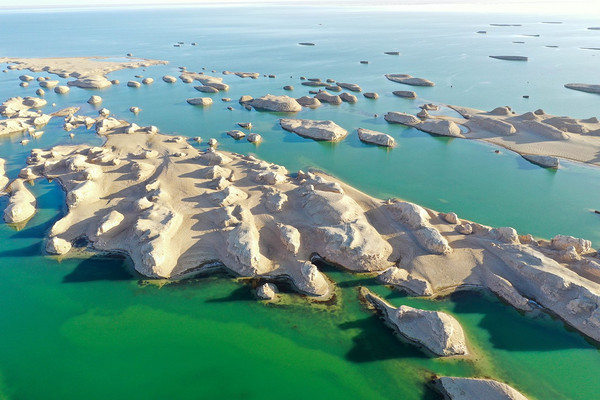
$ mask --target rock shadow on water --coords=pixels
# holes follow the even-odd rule
[[[494,348],[512,351],[553,351],[569,349],[594,347],[584,337],[567,327],[561,321],[554,318],[542,311],[521,315],[509,305],[504,305],[500,301],[492,299],[491,294],[483,293],[479,291],[456,291],[447,298],[455,304],[453,314],[484,314],[478,325],[489,333],[490,342]]]
[[[129,272],[126,266],[126,258],[118,256],[93,256],[83,260],[77,265],[73,271],[63,277],[62,283],[79,283],[99,281],[122,281],[138,279]]]
[[[391,329],[386,326],[377,315],[372,315],[366,318],[340,324],[339,328],[343,330],[356,329],[361,331],[352,340],[353,346],[345,355],[346,360],[355,363],[366,363],[394,359],[403,359],[407,358],[420,359],[430,358],[417,347],[411,344],[402,341],[394,335]]]

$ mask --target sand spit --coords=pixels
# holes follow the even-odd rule
[[[5,57],[0,59],[0,63],[8,63],[20,70],[27,69],[33,72],[40,72],[44,71],[61,76],[75,78],[75,80],[68,82],[68,85],[84,88],[103,88],[111,86],[112,82],[107,79],[106,75],[111,72],[127,68],[139,68],[168,63],[167,61],[146,59],[132,59],[128,61],[121,62],[109,61],[107,57],[76,57],[54,58],[9,58]]]
[[[406,74],[386,74],[385,77],[391,81],[408,85],[417,86],[434,86],[435,83],[426,79],[422,78],[415,78],[410,75]]]
[[[471,400],[475,399],[496,400],[527,400],[527,398],[515,389],[506,384],[489,379],[462,378],[456,377],[442,377],[434,380],[434,384],[437,390],[443,394],[445,398],[455,400]]]
[[[569,83],[564,85],[564,87],[569,89],[576,90],[589,93],[600,94],[600,85],[594,84],[573,83]]]
[[[483,140],[503,147],[525,156],[549,156],[572,160],[596,165],[600,165],[600,122],[597,118],[579,119],[549,115],[540,110],[517,115],[508,107],[500,107],[488,112],[470,108],[448,105],[452,109],[460,114],[462,118],[450,116],[419,113],[422,119],[410,114],[398,112],[390,112],[385,115],[386,121],[413,127],[432,134],[461,138]],[[553,161],[537,158],[538,164],[549,164],[544,167],[556,168]]]
[[[417,345],[436,356],[445,357],[468,354],[465,336],[462,328],[457,320],[448,314],[442,312],[421,310],[408,306],[395,307],[363,286],[360,290],[361,299],[371,308],[375,309],[382,317],[386,324],[392,328],[401,338]]]
[[[292,178],[285,168],[246,156],[210,149],[201,152],[181,138],[159,134],[156,127],[142,127],[112,118],[95,117],[97,132],[107,140],[101,148],[87,145],[57,146],[49,150],[33,149],[22,174],[27,177],[13,182],[11,192],[20,190],[23,180],[36,180],[39,177],[58,180],[65,191],[68,213],[50,229],[49,240],[63,240],[70,244],[85,236],[97,250],[117,251],[130,256],[138,273],[150,277],[177,279],[221,267],[240,276],[260,278],[266,281],[288,280],[299,292],[327,299],[333,293],[333,285],[310,261],[315,254],[326,261],[355,272],[380,272],[380,282],[420,295],[434,295],[466,284],[487,288],[518,309],[529,310],[538,305],[547,309],[590,338],[600,340],[600,259],[588,240],[558,235],[552,241],[537,240],[508,227],[494,228],[462,220],[452,213],[440,213],[400,200],[381,201],[356,190],[331,176],[300,171]],[[320,121],[281,120],[306,129]],[[46,248],[68,248],[60,241]],[[72,116],[67,119],[86,120],[91,117]]]
[[[528,61],[528,57],[522,56],[506,56],[500,55],[498,56],[490,56],[488,57],[501,60],[516,61]]]

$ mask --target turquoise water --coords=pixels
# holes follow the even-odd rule
[[[401,197],[441,211],[454,211],[463,217],[496,226],[508,225],[543,238],[562,232],[588,238],[600,245],[600,219],[589,210],[600,209],[600,170],[567,161],[556,173],[531,165],[512,153],[478,142],[432,137],[419,131],[387,124],[381,117],[387,111],[415,112],[420,104],[431,101],[488,109],[506,104],[521,112],[542,108],[548,112],[579,117],[597,116],[600,97],[562,88],[568,82],[596,83],[599,53],[579,48],[600,46],[600,32],[585,30],[595,21],[571,18],[559,26],[539,23],[556,17],[528,17],[505,15],[425,14],[353,9],[253,7],[203,7],[174,10],[139,9],[40,13],[0,12],[0,57],[106,56],[116,59],[131,51],[135,56],[170,60],[168,65],[112,73],[123,83],[140,73],[157,81],[136,90],[122,85],[99,91],[72,89],[68,95],[46,94],[46,98],[58,108],[77,104],[84,114],[97,112],[85,102],[91,94],[101,94],[104,106],[120,117],[157,126],[164,132],[218,139],[223,149],[252,154],[295,170],[312,166],[329,172],[377,197]],[[413,348],[397,342],[377,319],[360,307],[355,287],[374,283],[367,278],[325,269],[341,287],[336,304],[316,306],[291,294],[285,306],[265,306],[252,300],[251,284],[223,276],[163,286],[142,284],[127,274],[127,261],[102,255],[57,260],[41,255],[42,238],[63,210],[63,196],[54,184],[37,183],[34,187],[40,211],[21,232],[0,224],[0,342],[0,399],[77,398],[275,398],[436,398],[426,384],[432,374],[488,376],[508,382],[534,398],[593,398],[598,389],[595,377],[600,370],[598,349],[545,315],[521,315],[490,297],[467,293],[434,302],[403,297],[378,288],[391,302],[449,311],[464,325],[476,355],[468,360],[430,360]],[[242,95],[283,94],[282,86],[292,84],[297,98],[310,90],[300,85],[299,76],[330,78],[360,84],[365,91],[377,91],[381,98],[299,112],[299,118],[332,119],[352,133],[339,144],[317,143],[279,129],[277,114],[244,110],[235,100]],[[202,95],[190,85],[164,83],[159,78],[165,74],[177,75],[180,64],[194,70],[254,71],[278,76],[254,80],[223,76],[231,91],[210,96],[216,101],[209,109],[191,108],[184,99]],[[0,157],[7,158],[9,175],[15,178],[31,148],[70,143],[102,143],[91,131],[77,130],[72,140],[56,120],[47,125],[44,136],[22,147],[19,135],[0,139]],[[420,98],[413,101],[394,97],[390,91],[410,88],[385,80],[384,73],[408,73],[436,81],[434,88],[416,88]],[[394,135],[399,145],[390,151],[361,143],[353,130],[361,126]],[[245,141],[235,142],[224,133],[242,121],[251,121],[265,141],[257,147]],[[18,70],[0,74],[0,98],[34,94],[36,86],[18,87]],[[511,63],[487,58],[497,55],[529,55],[529,63]],[[490,27],[497,22],[523,23],[523,27]],[[127,111],[131,105],[143,108],[137,117]],[[383,51],[401,51],[401,56],[384,56]],[[313,48],[296,45],[304,41],[317,43]],[[53,27],[47,35],[39,35],[41,27]],[[232,103],[220,102],[222,96],[232,97]],[[181,48],[171,46],[180,40],[187,43]]]

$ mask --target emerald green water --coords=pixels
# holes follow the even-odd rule
[[[327,171],[368,193],[382,198],[398,196],[441,211],[455,211],[462,217],[496,226],[509,225],[546,239],[560,232],[588,238],[600,245],[600,219],[589,210],[600,209],[600,169],[565,161],[556,173],[529,164],[516,155],[482,143],[433,137],[418,131],[386,124],[380,116],[389,110],[415,112],[423,102],[435,101],[488,109],[508,103],[520,112],[543,108],[548,112],[579,117],[597,115],[600,97],[567,90],[561,84],[572,81],[594,82],[598,65],[597,56],[578,47],[595,47],[600,37],[585,27],[598,25],[583,18],[565,19],[563,26],[539,24],[545,18],[502,15],[455,15],[450,20],[440,15],[349,9],[312,9],[267,7],[232,8],[209,7],[174,10],[117,10],[40,13],[0,13],[0,56],[66,56],[101,55],[117,58],[130,51],[136,56],[170,60],[170,65],[111,73],[124,83],[138,73],[155,78],[155,84],[135,90],[122,85],[99,91],[73,89],[66,97],[48,93],[45,98],[59,107],[81,105],[83,114],[97,112],[85,102],[91,94],[100,94],[112,113],[144,125],[155,124],[165,132],[219,139],[223,149],[256,155],[294,170],[311,167]],[[298,398],[431,399],[437,396],[425,385],[432,375],[487,376],[507,382],[534,399],[588,399],[596,397],[600,358],[597,347],[542,313],[522,315],[485,294],[459,294],[436,302],[405,297],[374,285],[371,279],[320,266],[340,287],[335,304],[318,306],[296,295],[286,294],[284,305],[268,306],[254,301],[251,284],[223,275],[166,285],[141,283],[140,277],[130,275],[127,259],[81,253],[78,257],[60,260],[42,256],[43,236],[63,211],[63,195],[55,184],[38,182],[33,188],[40,210],[22,231],[0,223],[0,399],[99,399]],[[293,83],[296,97],[309,93],[297,78],[302,75],[356,82],[367,91],[379,91],[379,99],[301,111],[298,118],[332,119],[351,132],[346,140],[335,145],[307,140],[279,129],[277,114],[245,111],[235,100],[241,95],[286,94],[280,87]],[[394,303],[450,312],[462,323],[475,355],[467,360],[435,360],[396,340],[381,322],[357,302],[357,286],[367,285]],[[254,71],[277,74],[277,78],[252,80],[224,75],[233,103],[222,103],[218,94],[212,107],[203,110],[186,105],[185,98],[202,95],[190,85],[163,83],[159,78],[166,73],[177,76],[179,64],[192,69]],[[15,178],[31,148],[73,143],[102,144],[92,131],[76,130],[72,140],[54,119],[40,138],[22,147],[19,135],[0,139],[0,156],[8,160],[8,175]],[[391,72],[405,72],[437,81],[435,88],[418,88],[420,98],[414,102],[394,97],[390,91],[407,89],[382,77]],[[395,137],[399,146],[389,151],[360,143],[354,130],[359,127],[381,130]],[[265,141],[257,147],[244,141],[235,142],[224,133],[242,121],[251,121]],[[37,85],[21,89],[16,78],[23,72],[0,73],[0,98],[33,94]],[[528,64],[501,63],[486,56],[497,53],[529,55]],[[506,21],[524,23],[520,28],[492,28],[487,24]],[[198,41],[198,46],[171,47],[179,41]],[[381,54],[391,49],[403,52],[399,58]],[[127,111],[133,105],[143,108],[137,117]],[[318,43],[312,48],[295,45],[303,40]],[[45,26],[52,26],[52,35],[36,34]],[[541,38],[522,38],[521,33],[541,33]],[[544,48],[543,44],[560,44],[559,49]],[[511,41],[524,39],[527,43],[519,47]],[[473,33],[479,29],[489,30],[486,36]],[[7,200],[0,196],[0,210]]]

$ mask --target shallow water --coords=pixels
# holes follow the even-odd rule
[[[589,238],[600,245],[600,219],[589,210],[599,208],[600,178],[599,169],[565,161],[556,173],[534,166],[507,150],[495,155],[493,146],[477,142],[434,137],[412,129],[387,124],[381,117],[387,110],[414,112],[421,103],[432,101],[487,109],[509,104],[520,113],[543,107],[547,112],[578,117],[597,116],[600,96],[563,89],[564,82],[595,82],[599,53],[579,49],[598,46],[600,32],[585,30],[595,22],[571,18],[559,26],[539,23],[549,18],[502,15],[445,15],[349,10],[260,7],[229,8],[209,7],[178,10],[145,10],[36,13],[0,13],[0,56],[105,56],[118,59],[131,51],[135,56],[170,60],[169,65],[111,73],[123,84],[100,91],[73,89],[68,95],[45,94],[50,104],[82,106],[82,113],[95,113],[97,108],[84,103],[93,94],[101,94],[104,106],[120,117],[182,135],[218,138],[223,149],[256,155],[294,170],[310,167],[322,169],[377,197],[401,197],[441,211],[455,211],[462,217],[496,226],[509,225],[547,239],[558,232]],[[545,315],[521,315],[488,296],[460,294],[437,302],[408,298],[376,288],[393,303],[450,311],[462,323],[477,355],[469,360],[434,360],[395,340],[379,320],[361,308],[355,286],[374,282],[326,268],[326,273],[342,286],[335,306],[315,306],[292,295],[287,306],[265,306],[254,301],[250,285],[226,277],[206,278],[166,286],[142,285],[126,273],[127,261],[101,256],[57,260],[41,256],[43,236],[62,211],[63,196],[55,184],[37,183],[34,188],[40,210],[22,231],[0,224],[0,340],[0,399],[66,398],[275,398],[435,398],[425,384],[431,375],[490,376],[508,382],[534,398],[593,398],[598,389],[595,377],[600,370],[598,349]],[[358,103],[300,111],[299,118],[332,119],[352,133],[339,144],[318,143],[279,129],[277,114],[244,110],[235,100],[242,95],[287,94],[281,86],[293,84],[295,98],[309,93],[298,78],[303,75],[357,83],[381,96],[377,101],[360,98]],[[278,77],[253,80],[222,76],[232,89],[226,94],[208,95],[216,101],[206,110],[187,105],[185,98],[207,96],[180,82],[170,85],[159,80],[166,73],[177,76],[179,64],[194,70],[256,71]],[[0,139],[0,156],[7,159],[9,176],[16,176],[31,148],[73,143],[102,143],[91,131],[77,130],[72,140],[55,119],[42,137],[22,147],[20,135]],[[361,143],[353,130],[361,126],[394,135],[399,145],[390,151]],[[257,147],[245,141],[235,142],[224,133],[242,121],[251,121],[265,141]],[[37,84],[21,89],[16,78],[23,72],[0,73],[0,98],[34,94]],[[436,81],[434,88],[412,88],[385,80],[384,73],[408,73]],[[139,73],[155,78],[156,83],[135,90],[124,85]],[[527,64],[489,59],[489,55],[529,55]],[[390,91],[415,89],[420,98],[413,101],[394,97]],[[523,27],[490,27],[495,22],[521,22]],[[143,109],[137,117],[127,111],[132,104]],[[43,26],[52,26],[52,34],[38,35]],[[401,51],[401,56],[384,56],[383,51]],[[314,47],[297,46],[304,41],[316,42]],[[230,104],[219,101],[223,95],[234,99]],[[178,40],[187,43],[181,48],[172,47]]]

